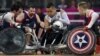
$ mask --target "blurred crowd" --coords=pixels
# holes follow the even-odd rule
[[[49,2],[55,3],[54,4],[57,8],[61,8],[65,10],[67,12],[77,12],[77,3],[81,1],[85,1],[91,3],[91,9],[92,7],[95,11],[99,12],[97,11],[100,11],[99,7],[100,9],[99,5],[100,7],[100,0],[91,0],[93,1],[89,0],[0,0],[0,13],[4,13],[5,11],[9,11],[9,7],[10,8],[12,4],[16,3],[16,1],[17,1],[21,2],[24,6],[26,9],[27,5],[34,5],[36,9],[37,8],[41,8],[41,11],[44,12],[45,12],[45,8]],[[79,19],[84,17],[81,17],[78,15],[77,14],[73,16],[73,14],[71,15],[72,14],[69,15],[68,13],[69,18],[72,19]],[[37,11],[38,11],[38,10],[37,9]]]
[[[89,0],[0,0],[0,7],[1,9],[10,8],[11,5],[15,3],[16,3],[16,1],[22,2],[24,5],[31,5],[29,4],[34,5],[37,7],[40,6],[43,8],[46,7],[49,2],[55,3],[54,4],[56,7],[65,9],[68,8],[76,8],[76,4],[81,1],[85,1],[91,3],[92,7],[99,8],[100,2],[99,0],[91,0],[93,1]]]

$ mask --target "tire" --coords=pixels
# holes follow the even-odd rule
[[[0,47],[1,49],[4,54],[9,54],[10,55],[14,54],[18,54],[22,52],[23,52],[23,51],[25,48],[25,44],[26,44],[24,32],[19,29],[13,28],[9,28],[2,30],[0,33],[0,42],[1,40]]]
[[[66,42],[67,42],[67,45],[70,50],[73,54],[75,54],[75,55],[82,55],[83,54],[85,55],[86,54],[86,55],[89,55],[92,54],[94,51],[95,50],[95,46],[96,46],[96,37],[92,30],[89,30],[84,33],[84,32],[82,34],[84,33],[85,34],[85,33],[88,33],[90,37],[87,38],[91,40],[91,43],[88,41],[90,45],[90,46],[88,44],[85,46],[86,47],[78,48],[75,46],[75,43],[74,40],[77,40],[75,39],[76,37],[74,36],[75,34],[78,35],[78,31],[80,31],[79,33],[81,33],[81,31],[83,30],[83,27],[77,27],[77,28],[75,28],[68,33],[67,40]],[[78,46],[78,44],[77,45]],[[84,50],[82,51],[82,50]],[[77,33],[76,32],[77,32]],[[73,39],[74,39],[74,40]],[[73,42],[74,42],[74,43]],[[84,43],[83,43],[84,44]],[[81,46],[82,46],[82,45]],[[74,48],[75,48],[75,49]],[[79,51],[80,51],[80,52]]]

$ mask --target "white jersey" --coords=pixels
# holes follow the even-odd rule
[[[14,24],[15,23],[14,20],[14,13],[10,12],[7,12],[7,13],[1,16],[0,17],[1,20],[5,20],[6,22]]]
[[[70,25],[70,21],[68,17],[66,12],[64,10],[60,10],[62,11],[56,13],[53,17],[51,17],[47,15],[45,17],[46,21],[47,19],[50,24],[53,20],[59,20],[64,23],[68,25],[69,23]]]

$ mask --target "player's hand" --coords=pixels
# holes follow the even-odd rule
[[[21,24],[19,23],[15,23],[15,27],[20,28],[21,28]]]
[[[40,22],[40,25],[43,29],[45,25],[44,26],[44,22]]]
[[[89,28],[88,27],[84,27],[83,30],[84,31],[88,31]]]

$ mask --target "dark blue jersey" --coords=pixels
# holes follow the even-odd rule
[[[29,17],[29,16],[24,10],[24,18],[22,22],[23,27],[24,26],[27,26],[31,28],[35,28],[36,26],[35,27],[36,23],[36,14],[33,15],[33,17]]]

